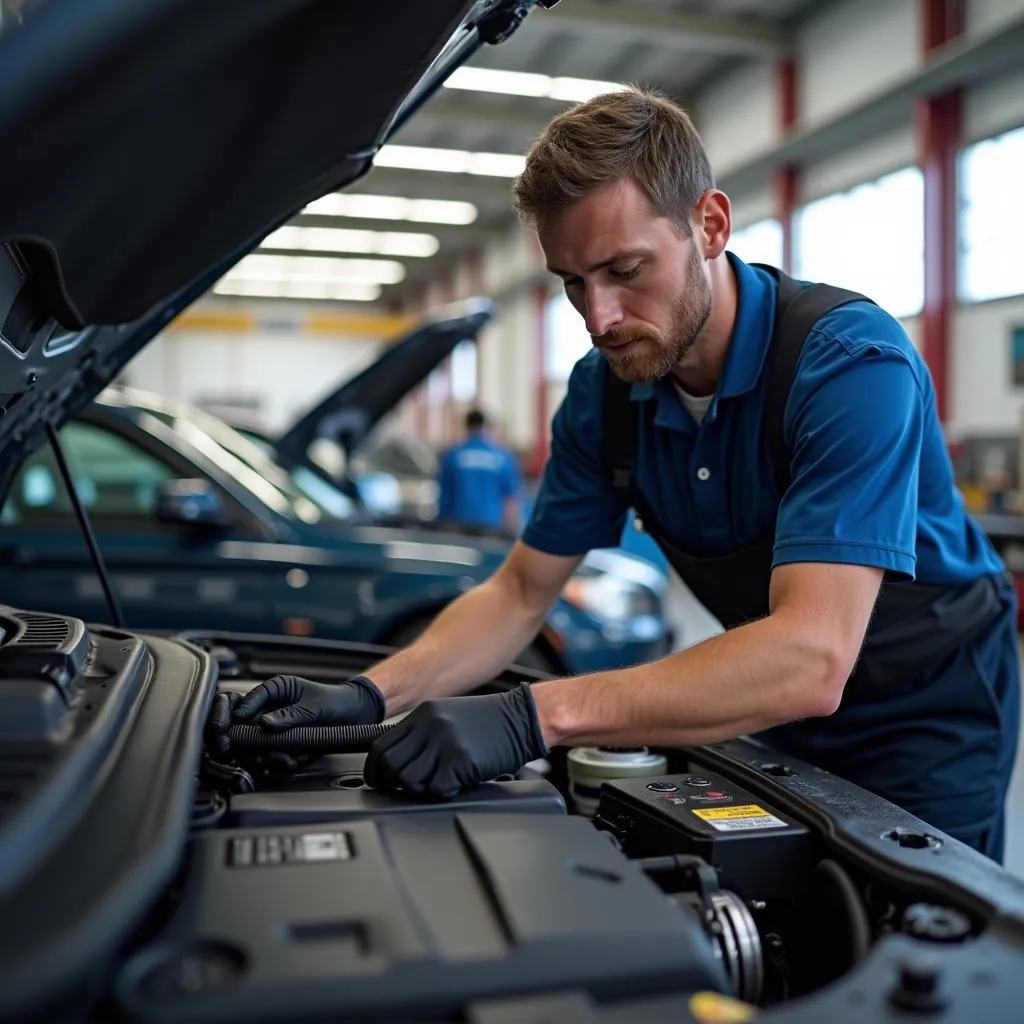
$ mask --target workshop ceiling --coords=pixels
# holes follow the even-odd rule
[[[258,295],[268,282],[267,266],[293,266],[292,256],[302,260],[277,289],[272,282],[268,290],[280,297],[376,301],[395,308],[420,292],[426,283],[451,272],[460,259],[499,235],[514,219],[509,196],[511,181],[528,146],[553,115],[611,83],[656,86],[687,107],[717,77],[747,61],[773,60],[789,54],[798,24],[832,0],[562,0],[551,11],[535,10],[508,43],[482,49],[385,145],[371,173],[340,196],[329,196],[308,208],[281,232],[270,237],[256,254],[263,263],[254,286],[244,262],[216,288],[218,292]],[[303,284],[303,268],[322,258],[340,259],[337,284],[325,285],[322,272],[309,285]],[[494,76],[494,72],[528,73],[531,77]]]

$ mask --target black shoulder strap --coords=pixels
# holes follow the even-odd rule
[[[861,294],[826,284],[801,285],[777,268],[761,264],[751,264],[771,273],[779,281],[773,333],[769,348],[764,415],[764,435],[775,469],[776,484],[780,494],[785,493],[790,481],[790,455],[784,429],[785,410],[799,358],[806,338],[818,320],[834,309],[854,301],[871,301]]]
[[[602,447],[605,465],[609,467],[613,491],[626,502],[630,501],[636,442],[636,407],[630,400],[630,384],[617,376],[606,363],[604,370],[603,407],[602,425],[603,429]]]
[[[872,301],[862,294],[825,284],[801,285],[777,268],[762,264],[751,264],[772,274],[779,281],[773,332],[769,347],[764,418],[765,439],[775,467],[776,484],[781,495],[789,486],[789,452],[784,429],[784,415],[794,375],[804,342],[818,320],[834,309],[854,301]],[[636,439],[636,408],[630,400],[630,385],[605,366],[603,393],[603,453],[605,465],[610,468],[613,491],[627,502],[635,499],[632,489]]]

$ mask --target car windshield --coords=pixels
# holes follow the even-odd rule
[[[221,420],[193,407],[168,403],[159,405],[129,401],[143,412],[152,416],[182,436],[185,440],[280,514],[309,523],[317,522],[325,518],[348,518],[355,512],[355,504],[347,495],[313,473],[291,474],[271,458],[263,448]]]

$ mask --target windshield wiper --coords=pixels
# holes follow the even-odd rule
[[[80,525],[96,571],[105,594],[114,625],[119,628],[124,628],[125,624],[117,598],[113,591],[107,570],[87,513],[81,501],[73,480],[58,433],[51,423],[47,422],[44,427],[59,470],[73,507],[77,519]]]

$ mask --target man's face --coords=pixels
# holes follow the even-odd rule
[[[628,382],[647,382],[665,377],[691,350],[711,311],[711,291],[695,240],[686,237],[673,220],[656,215],[642,189],[631,179],[622,179],[595,190],[549,220],[538,232],[549,268],[564,280],[567,297],[584,318],[588,332],[616,374]]]

